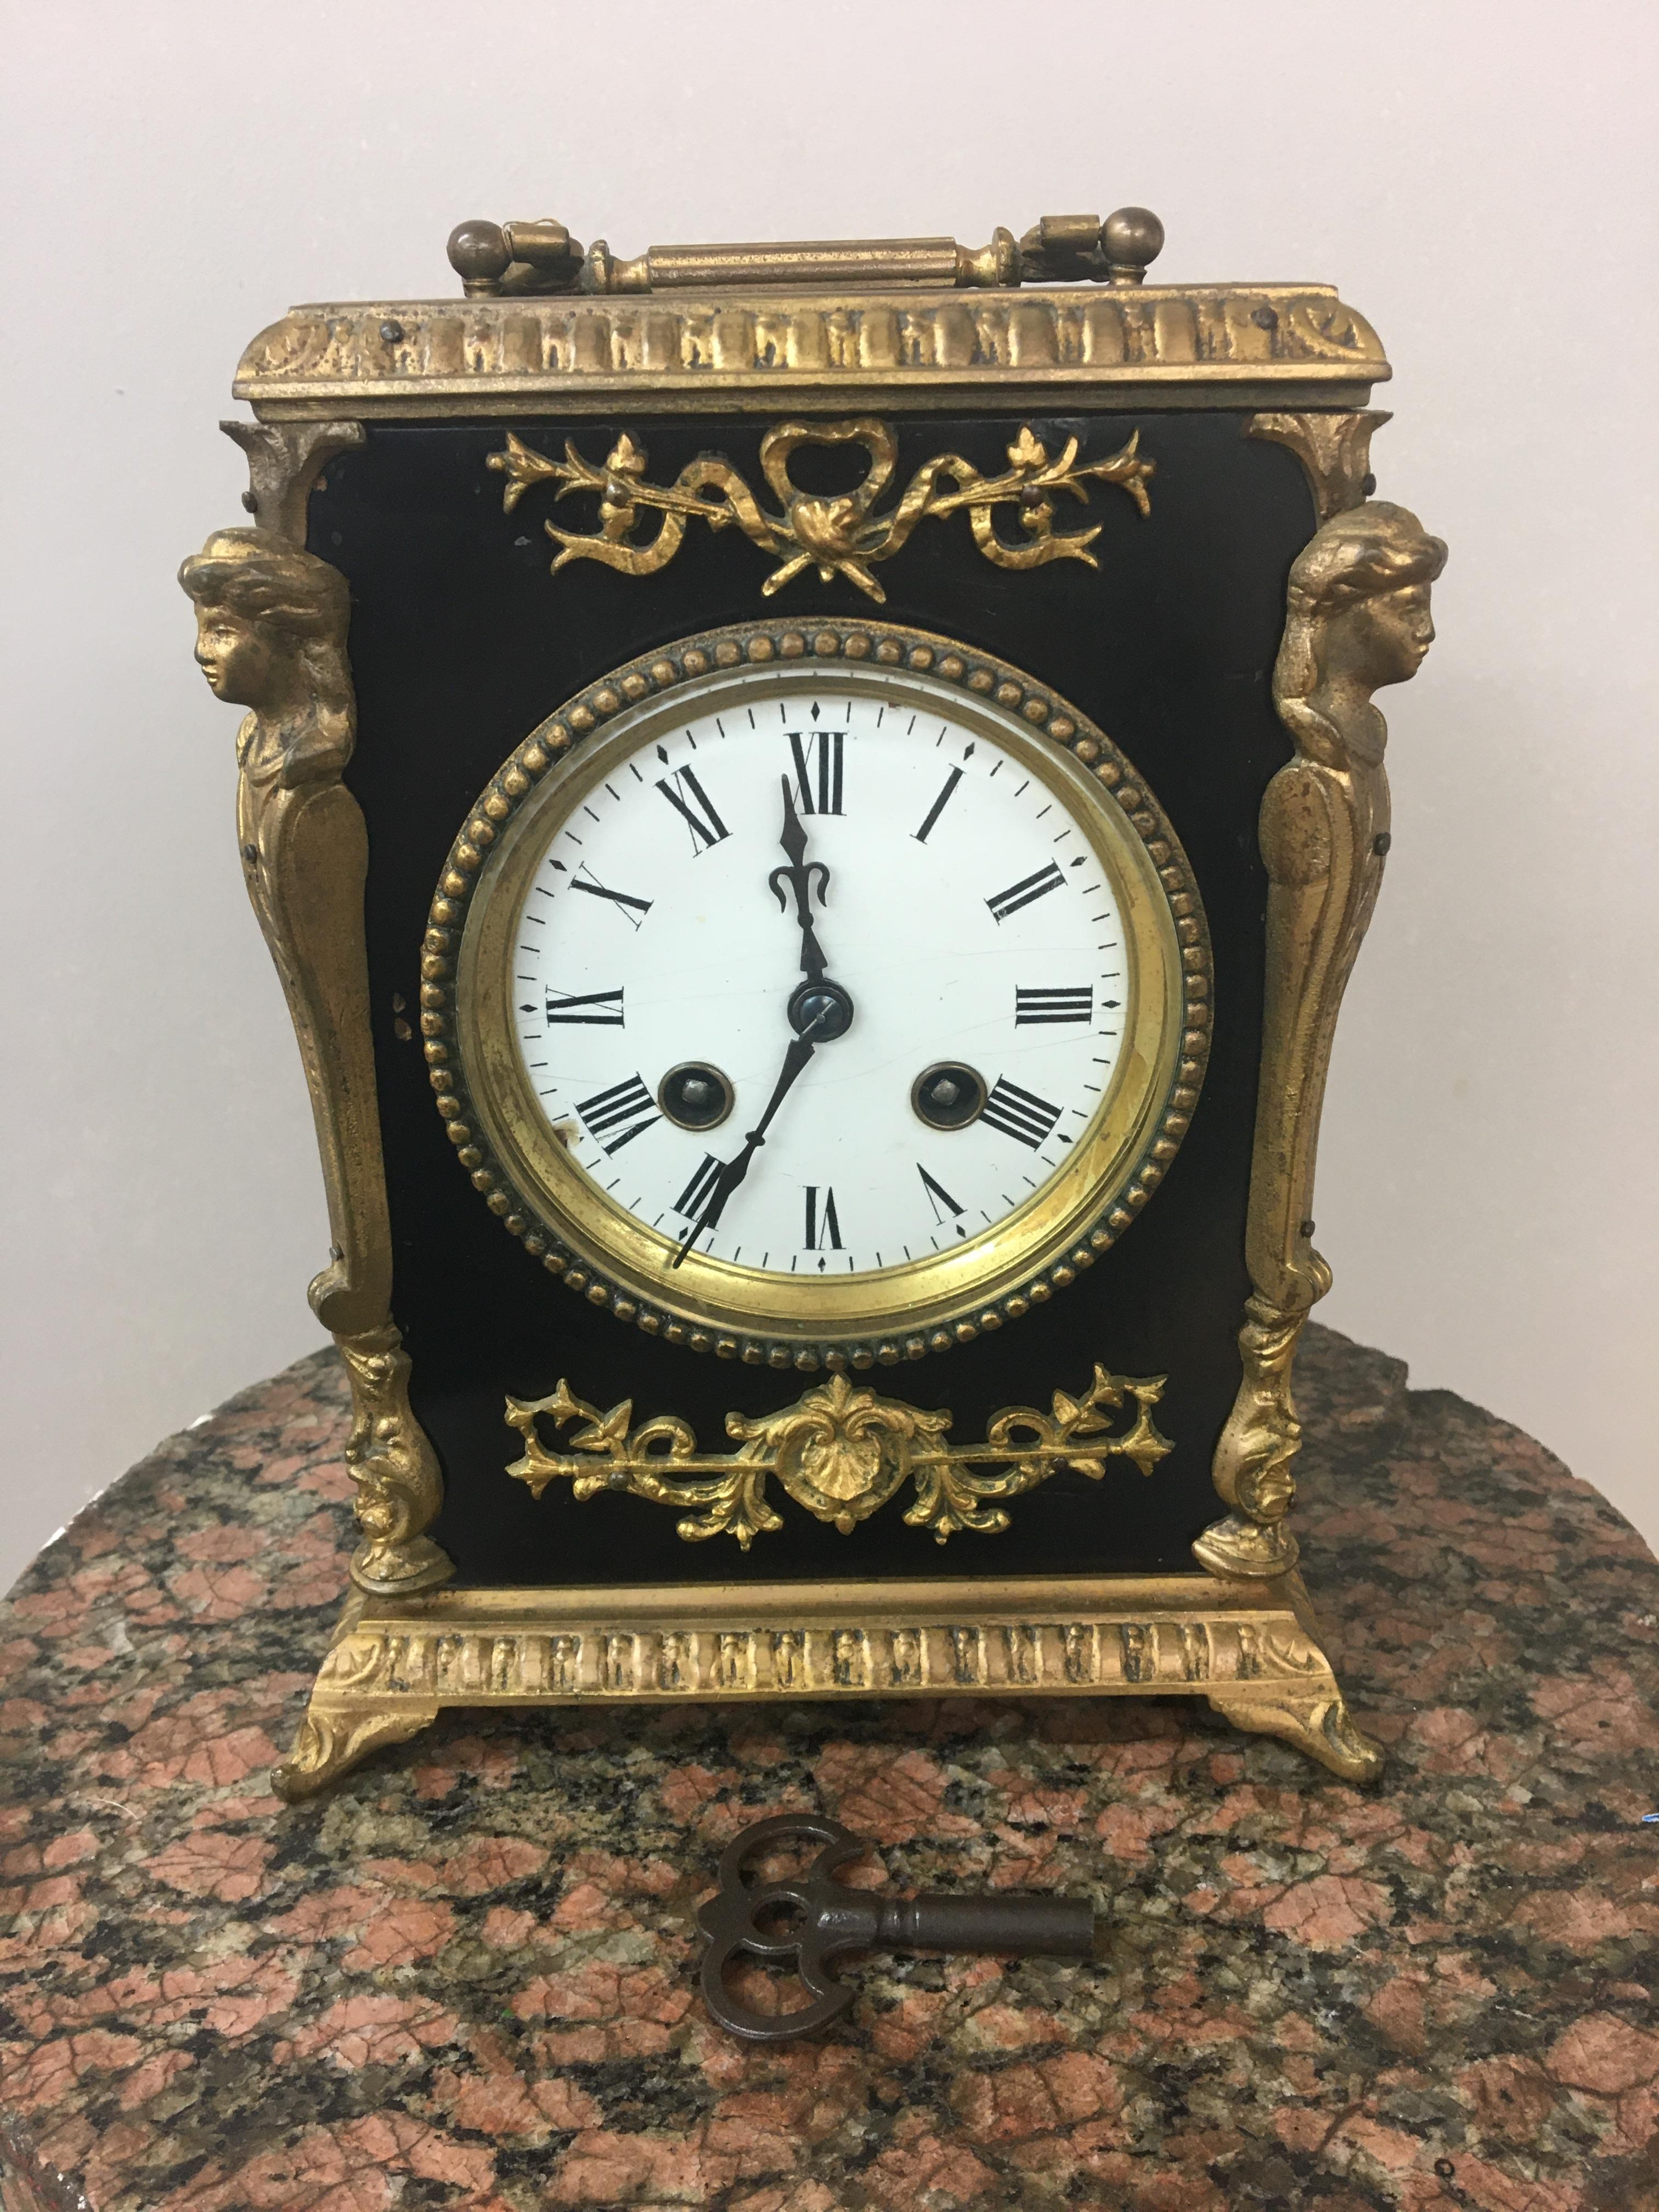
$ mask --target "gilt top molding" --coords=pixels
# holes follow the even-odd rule
[[[1326,284],[1264,283],[1249,285],[817,293],[777,288],[593,298],[566,295],[297,306],[252,340],[239,364],[234,392],[265,420],[334,415],[403,419],[614,411],[618,400],[670,413],[761,409],[934,408],[951,404],[1100,407],[1357,407],[1391,373],[1376,332]]]

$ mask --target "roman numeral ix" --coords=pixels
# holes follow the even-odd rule
[[[1006,1079],[999,1077],[982,1110],[981,1121],[1036,1151],[1048,1139],[1057,1123],[1061,1109]]]
[[[584,994],[560,994],[549,988],[545,998],[546,1021],[550,1026],[558,1023],[624,1027],[623,988]]]
[[[698,854],[722,841],[730,834],[691,768],[688,767],[673,773],[672,776],[658,780],[655,787],[683,817],[691,834],[694,854]]]
[[[1020,909],[1050,892],[1063,886],[1064,878],[1058,866],[1051,860],[1041,869],[985,901],[999,925]]]
[[[653,1097],[637,1073],[577,1103],[577,1112],[587,1130],[609,1157],[659,1120]]]
[[[799,812],[803,815],[842,814],[844,732],[815,731],[806,733],[787,732],[793,759]]]
[[[1016,1026],[1062,1024],[1086,1024],[1093,1019],[1093,984],[1082,987],[1027,988],[1016,987]]]

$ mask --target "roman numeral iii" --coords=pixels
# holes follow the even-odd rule
[[[625,1026],[623,988],[610,991],[580,994],[562,994],[548,988],[545,1000],[546,1020],[549,1025],[560,1023],[610,1026]]]
[[[807,733],[787,732],[794,763],[799,811],[803,815],[842,815],[844,732],[816,731]]]
[[[699,854],[723,840],[730,834],[691,768],[688,767],[675,772],[671,777],[658,780],[655,787],[683,817],[691,834],[694,853]]]
[[[1063,885],[1064,878],[1058,866],[1050,860],[1043,868],[984,901],[999,925],[1023,908]]]
[[[1016,987],[1016,1026],[1061,1024],[1087,1024],[1093,1019],[1093,985],[1089,986],[1029,988]]]
[[[1060,1116],[1061,1109],[1003,1078],[998,1078],[980,1116],[983,1122],[1035,1150],[1048,1139]]]
[[[652,1096],[637,1073],[577,1104],[577,1112],[585,1126],[607,1155],[612,1155],[660,1119]]]

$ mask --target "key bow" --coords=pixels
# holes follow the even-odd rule
[[[836,1869],[863,1854],[868,1845],[832,1818],[803,1812],[779,1814],[748,1828],[727,1846],[720,1861],[718,1893],[700,1908],[696,1918],[707,1946],[699,1972],[702,1996],[711,2017],[733,2035],[755,2042],[779,2041],[819,2032],[851,2007],[856,1991],[835,1978],[827,1961],[837,1953],[876,1942],[879,1908],[870,1895],[848,1889],[834,1878]],[[738,1954],[771,1961],[794,1958],[799,1978],[812,2002],[776,2016],[761,2014],[733,1999],[725,1984],[725,1968]],[[750,1886],[743,1879],[744,1864],[769,1846],[806,1840],[822,1846],[801,1875]],[[781,1916],[793,1924],[768,1932],[764,1921]]]

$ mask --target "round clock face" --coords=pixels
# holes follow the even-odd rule
[[[928,668],[803,653],[721,668],[708,641],[688,641],[662,693],[622,711],[520,795],[488,855],[445,880],[469,886],[452,1023],[462,1079],[441,1102],[489,1201],[535,1253],[586,1293],[676,1340],[755,1358],[896,1357],[1013,1318],[1110,1243],[1113,1201],[1127,1224],[1185,1126],[1202,1057],[1181,937],[1201,946],[1201,921],[1182,931],[1151,844],[1180,854],[1137,786],[1139,830],[1097,771],[1127,776],[1097,732],[1082,759],[967,680],[981,660],[922,646]],[[584,718],[574,712],[544,727],[544,757]],[[433,1078],[441,1094],[453,1077],[446,1046]]]

